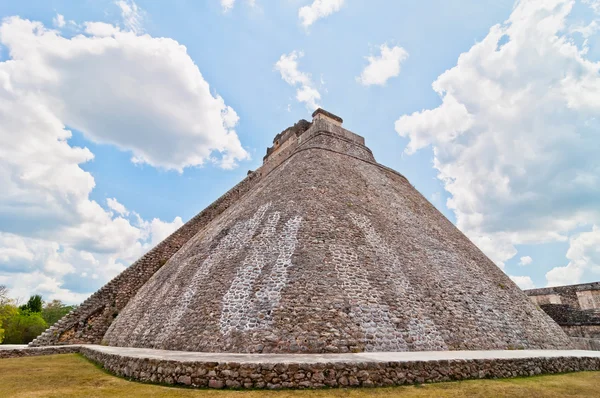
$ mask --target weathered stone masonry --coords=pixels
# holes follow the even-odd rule
[[[535,304],[539,305],[554,321],[560,325],[567,335],[571,337],[577,346],[584,349],[600,349],[600,282],[525,290],[525,292]]]
[[[112,346],[207,352],[284,353],[345,353],[349,352],[569,348],[571,343],[559,326],[529,300],[518,287],[398,173],[377,163],[363,138],[341,127],[342,119],[318,109],[311,122],[301,121],[277,135],[260,169],[152,251],[147,264],[141,261],[108,285],[78,312],[68,318],[33,344],[103,342]]]
[[[63,344],[99,344],[114,319],[127,303],[148,280],[160,268],[193,236],[203,227],[228,208],[243,195],[248,192],[260,177],[260,173],[250,173],[246,178],[222,196],[164,240],[82,303],[79,307],[64,317],[29,344],[33,347]]]

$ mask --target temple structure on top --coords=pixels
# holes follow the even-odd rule
[[[320,108],[313,113],[311,121],[302,120],[276,135],[260,167],[119,275],[33,342],[32,346],[80,343],[100,343],[116,346],[211,352],[279,353],[324,353],[341,352],[523,349],[568,348],[572,344],[565,332],[399,173],[377,163],[364,138],[342,127],[343,119]]]

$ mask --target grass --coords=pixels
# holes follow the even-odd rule
[[[511,397],[598,397],[600,393],[600,372],[587,372],[497,380],[479,380],[400,387],[365,389],[295,390],[273,391],[236,391],[198,390],[161,386],[131,382],[108,374],[78,354],[65,354],[61,355],[6,359],[0,359],[0,397],[195,397],[242,398],[275,397],[279,398],[360,397]]]

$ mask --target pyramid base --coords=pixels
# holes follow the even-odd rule
[[[37,348],[14,347],[0,350],[0,358],[79,352],[115,375],[138,381],[205,388],[266,388],[270,389],[348,387],[377,387],[471,379],[502,378],[580,371],[600,371],[600,351],[568,350],[455,351],[413,352],[383,352],[344,354],[252,354],[208,353],[84,345],[72,345]]]

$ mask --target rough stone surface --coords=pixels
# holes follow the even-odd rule
[[[539,305],[548,304],[559,304],[568,305],[574,309],[585,310],[600,309],[600,282],[589,283],[533,289],[525,290],[525,292],[533,302]]]
[[[571,347],[571,341],[557,325],[400,174],[376,163],[363,138],[318,115],[311,124],[303,120],[277,136],[261,167],[80,306],[31,345],[104,341],[108,345],[192,351],[267,353],[343,353],[347,352],[562,348]],[[285,383],[269,381],[266,386]],[[357,382],[350,376],[349,385]]]
[[[526,290],[525,292],[533,302],[540,306],[554,321],[560,325],[567,335],[577,338],[595,339],[599,339],[597,343],[591,345],[596,346],[600,343],[600,282],[582,284]]]
[[[463,350],[491,349],[564,348],[571,344],[564,332],[437,210],[419,194],[403,176],[377,164],[361,137],[319,118],[309,128],[281,134],[279,146],[268,155],[259,171],[261,176],[252,189],[190,239],[132,298],[103,337],[108,345],[194,351],[262,353]]]
[[[46,347],[24,348],[27,346],[16,347],[4,346],[0,346],[0,359],[7,358],[11,358],[35,356],[48,355],[63,354],[76,353],[80,352],[80,346],[76,345],[71,345],[67,346],[52,346]]]
[[[120,348],[84,345],[0,350],[0,358],[79,352],[115,375],[138,381],[199,387],[239,389],[246,388],[276,389],[291,388],[364,387],[374,387],[473,379],[510,377],[579,371],[600,370],[600,353],[581,351],[483,351],[350,354],[306,354],[302,355],[286,354],[215,354]]]
[[[161,268],[173,254],[177,252],[185,243],[203,227],[229,207],[250,189],[261,176],[256,173],[251,173],[241,182],[143,256],[132,265],[91,296],[72,312],[68,314],[30,343],[31,347],[65,344],[100,343],[109,326],[126,304],[157,270]]]

